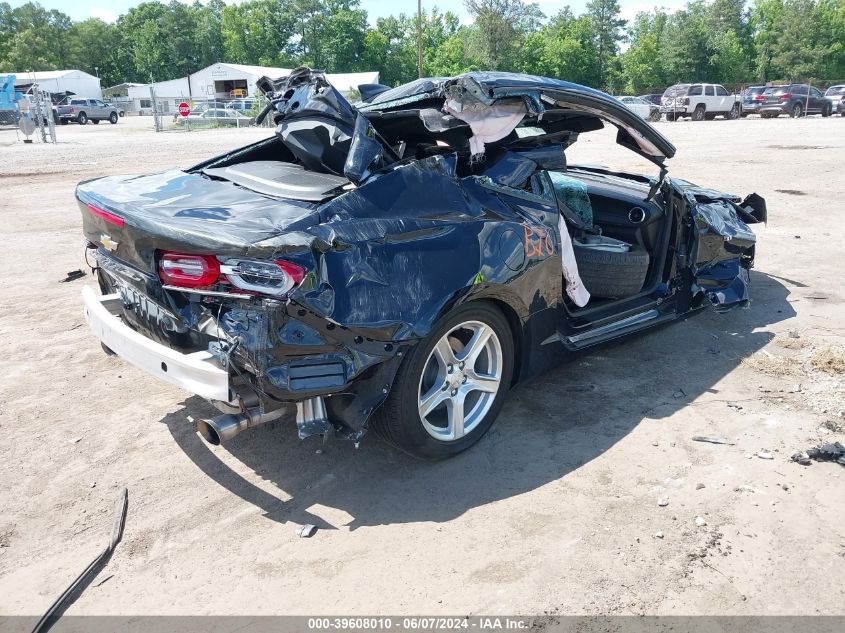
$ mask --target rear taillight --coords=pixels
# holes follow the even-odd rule
[[[754,96],[754,100],[757,101],[764,101],[764,97],[761,93],[761,95],[758,95]]]
[[[68,109],[68,113],[72,113],[71,114],[75,113],[75,108],[71,107],[69,108]]]
[[[125,220],[121,217],[115,214],[97,207],[92,204],[87,204],[87,208],[91,214],[102,219],[111,224],[122,228],[125,224]]]
[[[159,260],[159,276],[164,283],[178,286],[195,288],[208,286],[215,283],[219,278],[221,270],[218,260],[214,256],[163,252]]]
[[[231,259],[225,261],[221,266],[221,270],[232,284],[242,290],[277,296],[286,294],[302,282],[306,273],[304,268],[294,263],[282,260],[253,260]]]
[[[778,98],[782,101],[787,101],[791,99],[792,95],[790,93],[786,93],[782,95]]]

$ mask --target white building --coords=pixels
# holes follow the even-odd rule
[[[187,77],[150,84],[130,83],[124,83],[103,89],[103,99],[122,106],[127,114],[152,115],[152,104],[151,87],[162,112],[175,112],[180,102],[187,101],[191,99]]]
[[[251,96],[257,93],[256,82],[261,76],[267,76],[273,79],[289,75],[292,69],[223,63],[217,63],[191,74],[188,78],[192,99],[222,99],[226,100],[240,96]],[[378,83],[379,73],[375,72],[327,74],[327,79],[340,92],[345,93],[357,88],[359,84]]]
[[[263,76],[276,79],[290,74],[292,69],[235,64],[217,63],[185,77],[151,84],[124,83],[104,89],[103,94],[106,100],[122,105],[127,114],[152,114],[152,102],[150,91],[152,86],[160,111],[166,113],[176,112],[180,102],[195,103],[205,101],[227,102],[239,97],[250,97],[257,94],[256,81]],[[327,74],[328,81],[343,94],[356,89],[358,85],[378,82],[379,72]]]
[[[19,72],[9,73],[16,75],[15,88],[21,92],[26,92],[33,83],[37,83],[41,89],[51,93],[58,94],[68,92],[82,98],[102,99],[102,92],[99,78],[82,71],[72,69],[68,70],[30,72]]]

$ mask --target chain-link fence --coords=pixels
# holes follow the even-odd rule
[[[221,99],[202,99],[160,98],[153,96],[150,103],[156,131],[184,131],[214,129],[234,129],[255,127],[257,117],[268,101],[262,96]],[[264,127],[273,128],[272,117],[268,117],[260,125]],[[187,113],[179,110],[182,104],[188,105]]]

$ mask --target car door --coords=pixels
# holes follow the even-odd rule
[[[733,98],[723,86],[719,85],[714,85],[716,99],[716,103],[713,109],[722,112],[729,112],[733,106]]]
[[[811,110],[818,112],[822,112],[827,102],[827,101],[824,97],[823,93],[816,88],[811,86],[810,90],[810,94]]]

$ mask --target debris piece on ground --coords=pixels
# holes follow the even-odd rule
[[[659,446],[659,444],[656,440],[655,442],[652,442],[652,446],[657,447]]]
[[[757,453],[757,457],[761,459],[769,460],[773,460],[775,458],[774,457],[771,452],[764,450],[762,450]]]
[[[673,395],[674,398],[682,398],[686,396],[687,395],[683,389],[678,389]]]
[[[75,437],[68,440],[68,442],[72,444],[75,444],[81,441],[82,438],[80,437]]]
[[[702,517],[698,515],[695,519],[695,524],[700,527],[706,526],[707,524],[706,520]]]
[[[64,283],[71,282],[78,279],[85,277],[86,273],[80,269],[76,269],[78,270],[69,271],[64,279],[60,280],[59,283]]]
[[[788,491],[790,488],[790,486],[788,484],[784,483],[780,485],[782,486],[781,487],[784,491]]]
[[[801,465],[808,466],[812,463],[809,456],[806,452],[798,452],[793,454],[790,459],[795,462]]]
[[[663,507],[668,506],[669,502],[669,498],[667,497],[661,497],[658,501],[658,506]]]
[[[788,335],[790,338],[794,338],[796,339],[800,338],[800,333],[796,330],[789,330]]]
[[[699,490],[705,488],[705,484],[703,483],[698,483],[696,486],[696,490]]]
[[[692,439],[693,441],[704,442],[708,443],[730,445],[734,445],[734,442],[725,437],[713,436],[693,436]]]
[[[309,538],[315,534],[317,530],[316,526],[312,524],[305,524],[300,527],[296,530],[297,535],[301,538]]]
[[[735,493],[736,492],[750,492],[754,493],[756,491],[755,490],[752,486],[748,485],[742,485],[734,488]]]
[[[114,574],[109,574],[97,583],[91,586],[94,588],[98,587],[102,585],[109,580],[114,577]]]
[[[112,528],[110,540],[104,549],[69,586],[50,607],[34,627],[32,633],[46,633],[85,589],[108,562],[122,537],[128,504],[128,490],[124,487],[119,493],[116,504],[116,512]]]
[[[845,466],[845,446],[839,442],[825,444],[819,447],[808,450],[806,454],[809,458],[818,461],[832,461]]]
[[[662,531],[657,531],[653,536],[658,539],[663,539],[664,537],[664,535]]]

